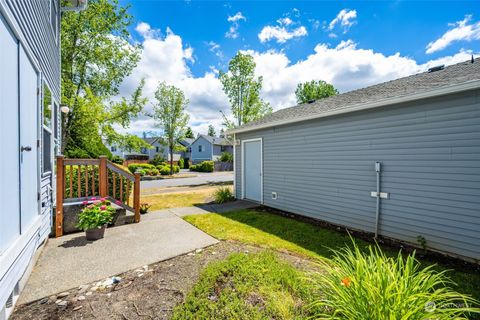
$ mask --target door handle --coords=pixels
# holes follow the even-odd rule
[[[24,146],[26,147],[22,146],[21,148],[21,152],[28,151],[28,152],[32,150],[32,147],[30,146]]]

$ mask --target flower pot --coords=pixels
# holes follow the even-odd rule
[[[85,231],[87,241],[93,241],[104,238],[104,234],[106,226],[104,225],[103,227],[97,228],[89,229]]]

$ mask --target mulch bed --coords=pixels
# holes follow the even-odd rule
[[[201,272],[208,263],[224,259],[230,254],[236,252],[254,253],[264,249],[234,242],[221,242],[213,246],[151,265],[138,268],[118,275],[120,279],[118,283],[105,285],[105,279],[60,293],[54,296],[44,298],[28,304],[18,306],[10,319],[120,319],[124,320],[145,319],[169,319],[176,305],[183,302],[186,295],[198,280]],[[296,256],[284,253],[278,253],[281,257],[301,269],[310,269],[315,268],[311,262]]]

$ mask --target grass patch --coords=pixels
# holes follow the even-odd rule
[[[141,203],[147,203],[151,206],[150,211],[173,208],[194,206],[196,205],[208,203],[214,201],[213,195],[217,188],[215,187],[205,187],[203,188],[195,189],[190,191],[186,191],[174,192],[155,194],[141,195]],[[230,187],[224,187],[227,188],[232,188]]]
[[[303,222],[269,213],[252,210],[239,210],[221,214],[194,215],[185,217],[185,220],[220,240],[233,240],[281,251],[288,251],[312,258],[332,258],[332,249],[338,250],[351,244],[349,237],[345,234]],[[447,274],[458,286],[453,288],[462,293],[472,295],[475,299],[480,300],[480,273],[474,270],[470,271],[451,270]],[[364,241],[356,240],[357,244],[361,250],[366,252],[369,244]],[[385,253],[389,256],[396,256],[399,251],[388,248],[383,248]],[[433,267],[439,271],[451,269],[447,266],[440,265]],[[431,260],[420,260],[423,267],[433,264]]]
[[[313,301],[315,294],[315,289],[312,283],[307,280],[304,273],[298,270],[289,264],[280,260],[273,252],[264,252],[257,254],[232,254],[225,260],[211,264],[203,271],[199,281],[187,296],[185,302],[174,309],[173,319],[305,319],[312,316],[312,310],[306,307]]]

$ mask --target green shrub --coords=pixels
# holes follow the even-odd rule
[[[153,159],[149,161],[149,164],[156,166],[163,164],[165,162],[165,158],[162,155],[158,154],[153,158]]]
[[[147,173],[148,172],[144,169],[139,169],[134,172],[137,173],[141,176],[145,176]]]
[[[130,164],[128,167],[129,171],[134,174],[137,170],[138,169],[142,169],[146,170],[151,169],[155,169],[155,166],[151,164],[143,163],[133,163],[135,164]]]
[[[159,171],[161,175],[170,175],[170,167],[166,166],[165,166],[163,167],[159,170]]]
[[[124,160],[123,159],[122,157],[118,156],[113,156],[111,160],[111,162],[115,163],[116,164],[123,165]]]
[[[431,265],[422,269],[413,254],[404,258],[400,252],[396,258],[386,256],[379,247],[370,248],[368,253],[362,252],[354,243],[352,248],[345,248],[336,252],[332,260],[323,262],[324,271],[318,274],[317,278],[318,292],[323,292],[322,300],[317,301],[312,305],[322,311],[316,317],[327,317],[331,319],[370,319],[374,320],[389,319],[452,319],[463,316],[468,312],[479,312],[468,307],[476,302],[472,298],[454,291],[448,287],[455,284],[446,277],[445,272],[436,272]]]
[[[214,170],[214,162],[212,161],[204,161],[196,165],[191,165],[190,167],[190,171],[205,172],[213,172]]]
[[[229,187],[220,187],[214,191],[214,198],[216,203],[220,204],[234,200],[234,197]]]
[[[150,176],[157,176],[159,174],[159,170],[155,168],[153,169],[148,169],[146,170],[146,174]]]
[[[178,165],[180,169],[184,169],[184,159],[182,158],[180,158],[178,162]]]
[[[233,161],[233,154],[229,152],[222,152],[221,156],[220,157],[220,161],[224,162],[228,162],[232,163]]]

